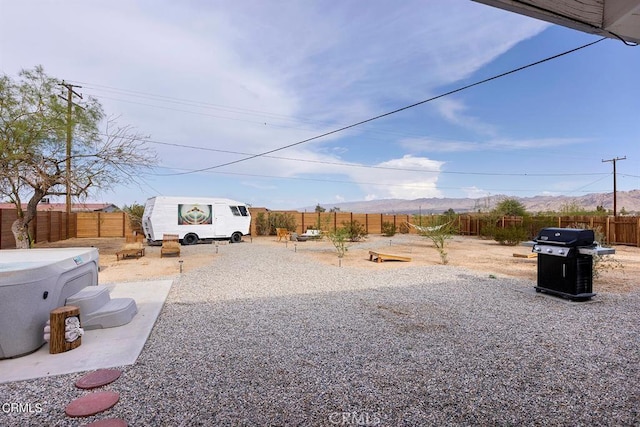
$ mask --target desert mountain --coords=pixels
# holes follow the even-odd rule
[[[387,199],[353,202],[319,204],[326,209],[338,208],[344,212],[367,213],[402,213],[415,214],[420,212],[424,214],[439,213],[452,209],[457,213],[485,211],[491,210],[497,203],[506,198],[516,199],[526,207],[527,211],[532,213],[554,211],[560,211],[563,206],[573,205],[578,206],[586,210],[595,210],[599,205],[608,210],[613,210],[613,193],[594,193],[576,197],[566,196],[548,196],[518,197],[499,195],[476,199],[470,198],[424,198],[412,200],[396,199]],[[618,213],[623,210],[629,213],[640,214],[640,190],[617,191],[617,207]],[[297,209],[301,211],[311,212],[315,210],[315,206]]]

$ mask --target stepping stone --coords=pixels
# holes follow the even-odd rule
[[[86,425],[85,427],[126,427],[129,425],[128,424],[125,420],[113,418],[114,419],[105,419],[94,422]]]
[[[119,400],[119,393],[108,391],[101,392],[96,392],[88,394],[73,401],[66,406],[65,411],[66,415],[70,417],[88,417],[104,411],[114,406]]]
[[[110,383],[118,379],[121,374],[121,370],[109,369],[101,369],[86,375],[79,379],[75,382],[75,386],[82,389],[90,389],[100,387]]]

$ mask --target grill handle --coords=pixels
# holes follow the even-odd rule
[[[575,245],[578,240],[579,239],[574,239],[569,241],[563,242],[556,241],[552,240],[545,240],[536,238],[532,240],[537,243],[544,244],[550,244],[558,246],[571,246]]]

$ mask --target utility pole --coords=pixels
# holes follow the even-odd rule
[[[63,81],[63,82],[59,84],[67,89],[67,96],[58,95],[63,99],[67,101],[67,124],[66,147],[66,201],[66,222],[67,228],[66,232],[68,238],[69,235],[69,229],[71,209],[71,158],[72,136],[72,119],[73,95],[75,95],[81,99],[82,99],[82,95],[74,91],[74,88],[82,88],[79,86],[70,84]]]
[[[626,156],[622,157],[617,157],[612,159],[604,160],[603,158],[602,162],[612,162],[613,164],[613,213],[614,219],[617,215],[617,200],[616,171],[616,162],[619,160],[625,160]]]

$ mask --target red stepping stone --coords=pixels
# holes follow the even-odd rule
[[[101,392],[96,392],[88,394],[73,401],[66,406],[65,411],[66,415],[70,417],[88,417],[104,411],[114,406],[119,400],[119,394],[111,391],[105,391]]]
[[[110,383],[114,381],[120,377],[122,371],[110,369],[101,369],[88,374],[79,379],[75,383],[76,387],[83,389],[90,389],[100,387]]]
[[[86,425],[85,427],[127,427],[128,423],[125,421],[121,419],[117,419],[113,418],[115,419],[106,419],[97,421]]]

